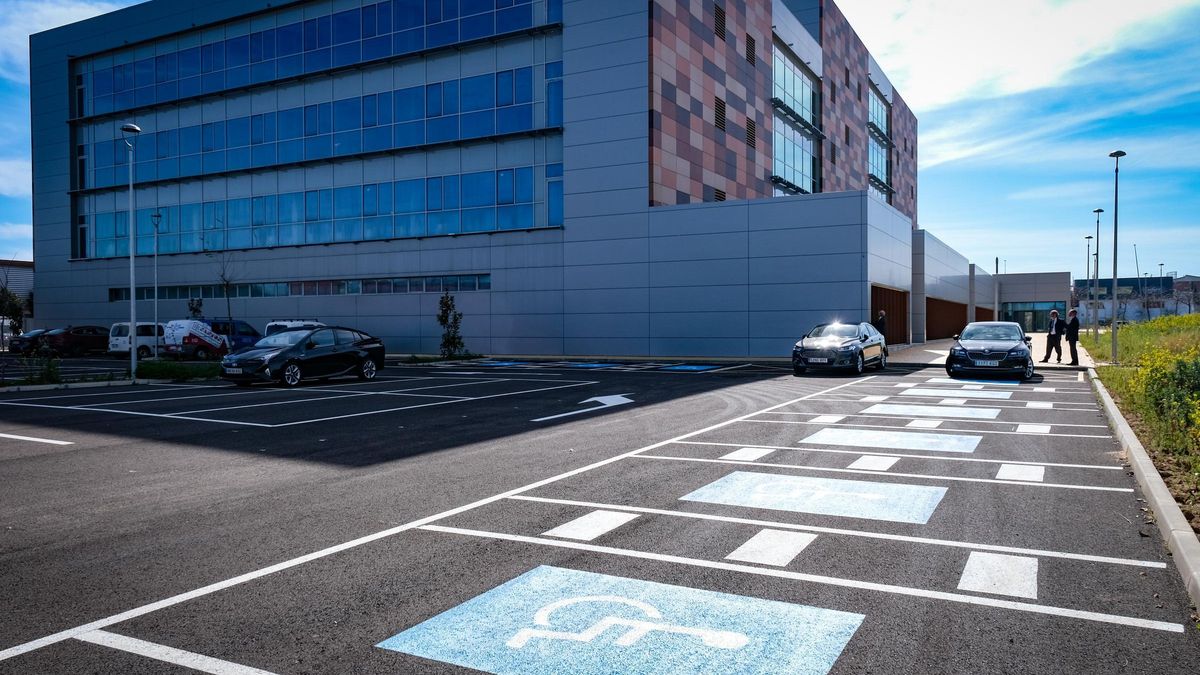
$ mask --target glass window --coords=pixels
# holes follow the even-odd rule
[[[425,180],[421,179],[395,182],[395,213],[403,213],[420,212],[425,210]]]
[[[442,115],[442,83],[431,84],[426,86],[426,102],[425,117],[436,117]]]
[[[418,86],[394,91],[394,121],[401,122],[425,118],[424,87]]]
[[[253,225],[260,226],[274,224],[276,221],[276,196],[273,195],[269,196],[255,197],[253,200]]]
[[[496,204],[512,204],[514,201],[514,176],[515,172],[511,169],[501,170],[496,172],[496,181],[497,185]]]
[[[334,189],[334,211],[333,216],[336,218],[353,218],[362,216],[362,189],[359,185],[350,187],[343,187]]]
[[[226,133],[228,141],[228,147],[240,147],[250,145],[250,118],[246,117],[241,117],[228,120],[226,123]]]
[[[295,23],[276,28],[276,34],[277,52],[279,56],[297,54],[301,52],[302,42],[302,23]]]
[[[284,110],[279,112],[277,116],[278,132],[279,140],[299,138],[303,135],[304,125],[304,111],[301,107]]]
[[[461,83],[461,108],[463,112],[489,109],[495,107],[495,77],[492,73],[463,79]]]
[[[360,13],[358,8],[334,14],[332,18],[332,36],[333,44],[340,44],[361,39],[361,24]]]
[[[278,195],[278,219],[280,223],[294,223],[303,221],[305,214],[305,204],[304,200],[305,194],[297,192]]]
[[[309,340],[315,347],[326,347],[333,346],[335,342],[334,332],[333,329],[323,329],[315,331],[310,335]]]
[[[225,40],[225,55],[226,67],[230,68],[247,65],[249,62],[249,36],[241,36]]]
[[[231,228],[241,228],[250,226],[251,222],[251,200],[248,198],[232,199],[226,202],[227,218],[227,226]]]
[[[333,130],[338,131],[345,131],[358,129],[362,126],[362,113],[361,106],[362,100],[358,98],[349,98],[335,101],[333,105]]]
[[[460,197],[459,188],[459,175],[446,176],[442,180],[442,209],[455,209],[459,208]]]
[[[440,177],[426,178],[426,204],[427,210],[433,211],[442,209],[442,180]]]
[[[552,181],[547,184],[547,210],[548,214],[547,223],[551,227],[563,226],[563,190],[561,181]]]
[[[497,107],[513,105],[514,100],[514,94],[513,90],[514,82],[514,78],[513,71],[509,70],[496,73],[496,94],[495,101]]]
[[[532,102],[533,98],[532,69],[529,67],[525,67],[516,69],[514,81],[515,89],[515,103],[527,103]]]
[[[559,127],[563,125],[563,92],[561,80],[555,80],[547,83],[546,106],[546,125],[549,127]]]
[[[516,202],[533,202],[533,172],[532,167],[521,167],[516,170]]]
[[[494,171],[481,172],[464,174],[461,177],[461,183],[462,205],[465,207],[490,206],[495,204],[496,194],[496,176]]]

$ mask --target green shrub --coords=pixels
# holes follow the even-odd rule
[[[168,361],[145,361],[138,364],[138,376],[147,379],[165,379],[175,381],[182,381],[194,379],[216,379],[220,373],[220,366],[215,363],[183,363]]]

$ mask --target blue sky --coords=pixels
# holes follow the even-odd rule
[[[1200,274],[1200,80],[1194,68],[1200,61],[1200,39],[1188,27],[1200,26],[1200,0],[1004,0],[837,0],[840,6],[920,119],[919,224],[989,270],[996,255],[1005,260],[1008,272],[1065,270],[1082,277],[1086,235],[1094,231],[1093,208],[1101,207],[1102,273],[1111,275],[1112,149],[1128,151],[1121,165],[1120,275],[1134,275],[1133,244],[1137,244],[1141,270]],[[27,34],[135,3],[131,0],[3,0],[0,4],[0,258],[31,258],[27,59]]]

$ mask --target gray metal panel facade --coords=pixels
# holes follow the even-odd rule
[[[1000,287],[1000,303],[1033,302],[1062,302],[1070,307],[1070,296],[1071,276],[1069,272],[1043,272],[1041,273],[1023,273],[1001,274],[996,277]]]

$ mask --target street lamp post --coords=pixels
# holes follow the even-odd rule
[[[134,183],[135,158],[134,154],[135,140],[142,130],[135,123],[125,123],[121,128],[124,142],[127,146],[129,175],[129,214],[128,218],[129,246],[130,320],[130,373],[132,382],[136,383],[137,356],[136,351],[136,284],[135,275],[136,229]]]
[[[1117,337],[1118,328],[1115,313],[1118,290],[1117,286],[1118,282],[1118,251],[1117,247],[1118,239],[1119,185],[1119,159],[1128,154],[1120,149],[1108,154],[1115,160],[1114,171],[1114,205],[1113,228],[1113,264],[1112,287],[1114,307],[1113,319],[1111,323],[1111,362],[1117,365],[1117,348],[1118,344]]]
[[[158,283],[158,268],[157,264],[158,250],[158,240],[159,226],[162,218],[161,214],[157,211],[151,215],[151,219],[154,229],[154,323],[152,330],[154,337],[154,356],[156,360],[159,356],[159,335],[158,300],[159,296]]]
[[[1091,271],[1090,265],[1091,261],[1091,242],[1093,238],[1090,234],[1084,237],[1087,242],[1087,253],[1085,257],[1085,289],[1090,291]],[[1090,312],[1092,308],[1091,302],[1089,300],[1088,307]]]
[[[1096,245],[1095,249],[1092,268],[1093,276],[1093,301],[1095,305],[1095,316],[1093,324],[1093,338],[1098,341],[1100,316],[1100,311],[1102,304],[1099,298],[1099,283],[1098,279],[1099,271],[1100,239],[1100,214],[1104,212],[1103,208],[1098,208],[1093,211],[1096,215],[1096,228],[1095,241]],[[1115,313],[1115,303],[1113,306],[1113,313]]]

